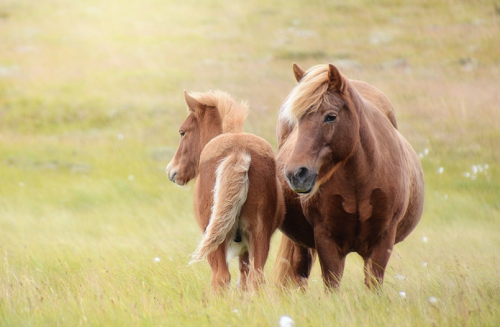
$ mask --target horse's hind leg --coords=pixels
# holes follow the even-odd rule
[[[368,288],[372,289],[376,289],[382,285],[384,277],[385,269],[393,250],[395,233],[393,232],[388,232],[373,248],[370,255],[364,258],[365,283]]]
[[[249,255],[248,251],[243,254],[239,256],[239,263],[240,275],[237,284],[241,289],[241,290],[246,291],[247,289],[247,276],[248,278],[250,268]]]
[[[248,278],[248,284],[251,291],[256,291],[260,284],[264,283],[264,277],[263,272],[266,261],[269,253],[270,243],[270,237],[259,235],[252,235],[249,243],[250,265],[250,270]]]
[[[231,278],[226,260],[225,241],[213,252],[208,255],[207,258],[209,264],[212,270],[211,286],[213,291],[217,291],[222,290],[228,287],[230,283]]]

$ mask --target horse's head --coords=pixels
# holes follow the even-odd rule
[[[173,158],[166,169],[169,179],[173,182],[179,185],[184,185],[197,176],[201,152],[206,144],[214,137],[222,133],[222,127],[221,118],[218,110],[214,107],[208,106],[201,103],[184,91],[185,99],[188,106],[188,116],[181,126],[179,132],[181,139],[177,150]]]
[[[353,151],[359,139],[359,122],[358,115],[349,95],[350,91],[349,81],[332,65],[323,65],[314,67],[306,73],[294,64],[295,77],[299,83],[286,100],[281,110],[280,117],[288,121],[291,126],[295,124],[296,132],[295,143],[288,161],[285,165],[285,175],[289,185],[296,193],[314,193],[322,183],[328,180],[336,169]]]

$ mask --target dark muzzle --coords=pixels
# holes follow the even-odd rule
[[[298,193],[310,193],[312,190],[315,184],[317,176],[317,173],[313,171],[306,167],[301,167],[295,170],[285,171],[285,175],[288,183],[292,190]]]

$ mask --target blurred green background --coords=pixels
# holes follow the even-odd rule
[[[365,325],[500,325],[500,177],[500,3],[493,1],[424,0],[420,1],[194,1],[124,0],[120,1],[4,0],[0,1],[0,285],[0,325],[168,325],[278,325],[279,316],[289,314],[298,326]],[[165,168],[177,148],[179,127],[186,115],[182,91],[223,90],[251,104],[245,130],[262,136],[276,148],[275,127],[279,107],[295,84],[291,67],[294,61],[305,69],[320,63],[335,63],[347,77],[367,81],[387,94],[395,106],[400,131],[420,154],[426,177],[426,205],[421,223],[405,242],[397,246],[389,264],[383,293],[375,294],[364,289],[361,260],[355,255],[349,256],[342,288],[333,294],[324,293],[317,263],[307,292],[281,291],[269,282],[258,295],[245,295],[234,289],[222,296],[212,296],[209,287],[210,271],[206,263],[187,267],[188,257],[202,236],[194,221],[191,188],[178,188],[166,179]],[[277,232],[265,272],[270,277],[279,236]]]

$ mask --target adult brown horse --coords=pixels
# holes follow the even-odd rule
[[[166,168],[170,180],[179,185],[184,185],[196,177],[194,205],[197,222],[204,233],[201,243],[191,257],[191,263],[207,258],[212,270],[211,286],[215,290],[228,286],[231,278],[228,267],[229,260],[239,255],[240,277],[239,284],[241,288],[255,290],[263,279],[263,269],[268,256],[271,236],[282,222],[284,214],[284,201],[279,180],[277,179],[274,153],[269,143],[257,136],[242,132],[248,108],[244,103],[237,104],[228,94],[218,91],[190,95],[185,92],[189,115],[180,128],[180,144],[172,160]]]
[[[338,287],[343,274],[346,255],[351,252],[356,252],[364,258],[365,284],[371,288],[382,284],[386,266],[395,244],[405,239],[416,226],[422,214],[424,199],[424,182],[422,168],[418,157],[410,145],[398,131],[393,108],[388,98],[380,91],[367,83],[347,79],[332,65],[318,65],[305,72],[294,64],[294,71],[298,84],[285,101],[280,111],[277,130],[279,147],[277,158],[287,210],[281,230],[287,237],[283,236],[278,255],[276,270],[283,284],[288,277],[300,285],[307,281],[316,251],[320,261],[324,283],[328,287]]]

